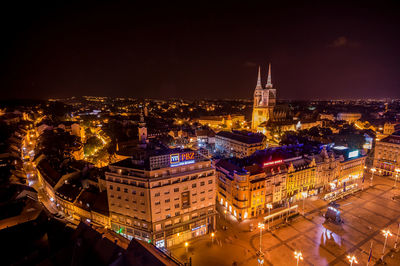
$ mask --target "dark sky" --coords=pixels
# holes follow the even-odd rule
[[[186,1],[179,4],[172,1],[142,1],[150,4],[136,4],[131,1],[49,1],[17,1],[1,6],[0,82],[2,98],[44,98],[86,95],[164,98],[178,97],[189,98],[251,98],[256,84],[257,65],[262,64],[264,83],[268,61],[272,63],[272,80],[280,99],[323,99],[400,97],[400,9],[395,1],[361,1],[357,4],[350,4],[345,1],[321,1],[293,4],[287,1],[273,1],[274,5],[266,1],[229,1],[217,4],[204,1]]]

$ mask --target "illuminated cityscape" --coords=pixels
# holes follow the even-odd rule
[[[22,7],[14,3],[5,4],[4,38],[0,67],[0,85],[3,89],[0,101],[0,238],[3,244],[0,265],[237,265],[400,265],[400,87],[398,71],[400,67],[399,8],[397,1],[350,3],[345,1],[291,4],[262,1],[215,3],[197,3],[196,7],[175,3],[133,3],[122,1],[84,2],[28,3]]]

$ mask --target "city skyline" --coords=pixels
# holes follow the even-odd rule
[[[257,2],[244,5],[237,3],[212,5],[200,4],[193,8],[185,5],[162,5],[150,6],[116,2],[75,4],[54,3],[47,6],[31,3],[22,8],[10,4],[2,25],[12,25],[4,28],[5,40],[2,44],[0,84],[3,89],[3,99],[18,98],[48,99],[87,95],[102,96],[150,98],[176,98],[199,99],[210,98],[251,99],[257,80],[257,68],[261,64],[263,84],[265,83],[268,63],[272,63],[272,82],[276,88],[278,98],[296,100],[325,99],[398,98],[399,40],[397,33],[399,19],[395,16],[398,7],[393,0],[382,3],[363,3],[362,7],[344,2],[296,5],[288,6]]]

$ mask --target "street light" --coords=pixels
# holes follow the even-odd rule
[[[188,252],[188,246],[189,246],[188,242],[185,242],[184,244],[186,251],[187,254]]]
[[[305,216],[305,211],[304,207],[305,203],[305,199],[307,196],[307,192],[303,192],[301,193],[303,200],[303,216]]]
[[[375,171],[376,173],[376,168],[371,168],[372,176],[371,174],[370,182],[370,186],[372,186],[373,178]]]
[[[383,235],[385,236],[385,240],[384,244],[383,249],[381,260],[383,261],[384,257],[384,254],[387,241],[388,236],[392,236],[392,233],[388,230],[382,230]]]
[[[299,265],[299,261],[304,259],[303,258],[303,257],[301,252],[299,251],[300,252],[295,251],[294,254],[294,256],[297,261],[297,266]]]
[[[398,248],[397,247],[398,240],[399,236],[400,226],[400,222],[398,225],[398,229],[396,239],[394,246],[394,249]]]
[[[354,255],[352,256],[348,255],[347,257],[350,263],[350,266],[354,265],[353,264],[353,263],[357,264],[358,262],[355,256]]]
[[[394,187],[396,187],[397,180],[399,172],[400,172],[400,168],[396,168],[395,171],[396,172],[395,179]]]
[[[266,226],[262,223],[258,223],[258,227],[260,230],[260,255],[262,251],[262,231],[265,227]]]
[[[266,205],[267,207],[269,212],[269,216],[270,216],[270,212],[273,206],[271,205],[273,204],[268,204]],[[268,232],[270,229],[270,217],[268,217]]]
[[[211,233],[212,243],[214,242],[214,238],[215,234],[214,232]]]

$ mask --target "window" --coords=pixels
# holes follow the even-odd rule
[[[174,188],[174,192],[179,192],[179,188]]]
[[[203,180],[201,183],[200,181],[200,186],[204,186],[205,184],[205,182]]]
[[[167,195],[171,192],[168,191],[165,191],[164,194]]]
[[[160,205],[160,201],[156,201],[158,202],[155,202],[155,205]]]
[[[208,184],[212,184],[213,182],[213,180],[211,178],[209,181],[208,179]]]
[[[140,196],[144,196],[144,192],[140,192]]]
[[[170,201],[170,199],[166,199],[165,202],[165,203],[169,203]]]
[[[134,190],[132,190],[132,194],[135,195],[136,195],[136,191]]]
[[[120,191],[120,187],[117,187],[117,191]]]
[[[175,208],[179,208],[180,206],[180,204],[175,204]]]
[[[170,218],[171,216],[169,213],[167,216],[166,214],[166,219]]]
[[[194,183],[193,185],[192,183],[192,188],[196,188],[197,185]]]
[[[175,216],[179,216],[180,214],[179,210],[178,212],[175,212]]]
[[[204,201],[205,201],[205,198],[202,198],[199,200]]]
[[[159,191],[157,194],[156,192],[154,196],[156,197],[159,197],[160,195]]]
[[[128,193],[128,189],[126,188],[124,188],[124,193]]]
[[[109,186],[110,190],[113,190],[113,185],[111,185]]]

